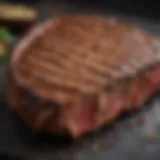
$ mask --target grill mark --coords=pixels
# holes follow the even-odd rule
[[[23,76],[21,75],[20,79],[27,85],[31,85],[35,84],[36,86],[36,81],[37,77],[39,79],[43,79],[47,84],[47,82],[51,84],[52,85],[53,83],[57,83],[57,85],[62,85],[63,87],[70,86],[71,88],[73,87],[77,87],[77,86],[75,83],[74,86],[72,82],[68,82],[68,84],[64,83],[66,82],[61,82],[64,81],[60,78],[56,76],[55,77],[51,76],[54,75],[54,70],[51,70],[51,74],[50,75],[46,74],[47,75],[43,74],[46,73],[46,69],[44,69],[45,66],[46,65],[41,63],[40,67],[38,62],[38,68],[36,68],[36,64],[35,61],[31,61],[34,62],[29,64],[30,65],[34,65],[34,70],[32,69],[31,73],[30,71],[30,78],[32,78],[31,81],[28,79],[29,77],[24,77],[24,74]],[[23,68],[18,69],[21,70],[22,74],[23,72]],[[41,69],[41,71],[38,70]]]
[[[86,70],[81,72],[81,74],[79,76],[75,75],[71,72],[69,71],[65,71],[64,73],[63,69],[53,65],[54,64],[48,63],[47,64],[47,65],[42,62],[42,61],[37,59],[33,59],[33,56],[31,60],[30,61],[31,66],[33,63],[34,67],[34,70],[32,72],[32,76],[37,75],[37,77],[41,75],[41,76],[45,77],[47,76],[48,78],[50,74],[50,77],[54,78],[58,78],[59,80],[64,81],[64,80],[60,78],[65,78],[66,74],[69,77],[68,82],[67,79],[66,80],[67,82],[63,82],[66,83],[70,83],[69,81],[71,81],[71,83],[76,83],[75,84],[77,83],[73,81],[75,80],[76,82],[77,79],[77,82],[80,78],[81,75],[83,78],[83,83],[84,83],[86,79],[84,79],[84,77],[88,79],[88,80],[91,79],[94,81],[96,81],[97,78],[99,82],[100,81],[104,80],[106,83],[106,79],[103,79],[105,78],[98,76],[100,77],[96,76],[96,77],[88,71]],[[58,74],[60,74],[54,77],[51,76],[55,74],[53,73]],[[41,74],[40,75],[39,70],[41,70]]]
[[[52,60],[54,57],[53,56],[50,56],[52,53],[51,52],[49,53],[49,52],[44,52],[47,53],[47,57],[46,54],[39,54],[40,57],[39,58],[43,58],[43,60],[45,59],[45,60],[50,61],[52,62]],[[37,58],[35,54],[32,55],[32,57],[30,57],[32,60],[33,61],[33,57],[35,57],[35,61],[37,61]],[[104,78],[100,78],[102,79],[101,81],[104,79],[104,81],[106,82],[106,78],[105,79]],[[95,70],[93,68],[90,68],[90,70]],[[65,59],[63,59],[64,61],[63,64],[65,64]],[[51,67],[48,67],[48,69],[50,68],[51,71]],[[90,77],[94,79],[93,77],[89,76]],[[67,67],[68,68],[67,66],[64,66],[66,68]],[[69,72],[70,75],[72,74]],[[62,61],[62,59],[59,60]],[[70,63],[70,61],[67,62]],[[58,70],[58,72],[61,72]],[[82,76],[84,73],[82,73]],[[58,63],[58,60],[57,60]],[[88,76],[85,76],[88,77]],[[108,71],[110,71],[108,70]],[[68,74],[68,72],[67,73]],[[52,59],[51,58],[52,58]],[[34,63],[34,62],[33,63]],[[38,63],[38,62],[37,63]],[[40,63],[40,62],[39,62]],[[42,63],[42,62],[41,63]],[[73,69],[74,69],[74,68]],[[116,69],[116,68],[115,68]],[[111,70],[111,69],[110,70]],[[113,70],[113,69],[112,69]],[[72,71],[72,70],[71,70]],[[98,73],[98,72],[97,72]],[[63,73],[62,73],[63,74]],[[88,74],[87,75],[88,75]],[[105,74],[106,75],[106,74]],[[94,75],[95,76],[95,75]]]
[[[56,61],[56,63],[60,63],[62,64],[58,66],[62,67],[66,69],[69,69],[71,67],[72,69],[71,65],[68,65],[72,63],[73,65],[73,61],[67,61],[68,60],[68,56],[65,54],[63,53],[65,52],[59,52],[59,54],[54,54],[54,57],[52,51],[50,50],[45,51],[45,54],[43,54],[39,55],[39,59],[46,60],[44,61],[51,62],[52,63]],[[36,59],[36,55],[34,55],[35,57]],[[67,64],[65,63],[67,62]]]
[[[144,59],[142,55],[141,57]],[[142,63],[138,63],[136,64],[140,64]],[[133,67],[135,66],[130,65]],[[141,54],[140,53],[140,55],[141,55]],[[52,58],[53,58],[53,57],[52,56]]]
[[[65,61],[64,62],[65,58],[65,56],[63,60],[60,56],[62,56],[60,54],[62,53],[59,53],[59,57],[55,56],[52,55],[54,54],[50,51],[51,52],[46,51],[48,52],[44,51],[44,52],[40,50],[33,51],[33,54],[31,55],[30,56],[29,62],[31,58],[32,59],[36,59],[39,58],[37,59],[42,60],[42,63],[44,61],[45,63],[45,61],[55,65],[56,66],[62,68]],[[38,58],[36,54],[38,52],[39,53],[39,57]],[[60,60],[56,58],[61,58],[61,60]]]
[[[93,74],[93,77],[91,72],[90,74],[91,69],[93,71],[95,70],[93,68],[89,68],[89,70],[83,69],[85,70],[81,69],[82,73],[81,71],[80,76],[83,76],[83,79],[85,77],[91,79],[95,80],[93,79],[95,79],[94,76],[96,76],[98,80],[96,81],[104,81],[106,83],[107,82],[107,78],[110,79],[111,79],[111,75],[113,76],[114,74],[113,73],[116,73],[116,70],[118,74],[117,68],[118,70],[118,67],[112,66],[110,66],[110,69],[108,66],[108,71],[111,71],[109,72],[110,74],[106,74],[105,72],[104,76],[105,75],[104,79],[103,77],[101,78],[100,76]],[[74,70],[70,70],[72,71],[70,72],[69,71],[64,73],[61,74],[65,74],[66,73],[66,75],[70,74],[68,75],[73,76],[71,72]],[[70,61],[67,62],[70,63]],[[49,58],[51,57],[46,57]],[[66,65],[65,68],[67,67]],[[53,58],[52,56],[51,58]],[[63,63],[65,63],[64,61]],[[43,58],[44,60],[44,57]],[[59,73],[59,70],[58,71]],[[111,73],[112,71],[112,74]]]
[[[46,82],[46,83],[50,83],[52,86],[53,83],[57,83],[56,84],[61,86],[64,87],[72,87],[70,88],[74,87],[72,88],[76,87],[74,88],[79,88],[79,85],[75,83],[71,82],[73,81],[68,81],[67,83],[62,80],[61,78],[56,76],[56,77],[51,76],[47,75],[46,74],[44,79],[43,77],[44,77],[44,73],[38,70],[35,72],[33,73],[37,76],[35,77],[39,77],[43,78]]]
[[[142,55],[142,57],[143,57],[143,56]],[[130,63],[129,62],[129,64],[130,64]]]
[[[35,54],[31,56],[31,63],[29,59],[28,63],[34,65],[36,72],[39,68],[44,72],[43,75],[39,73],[33,78],[39,78],[43,79],[46,74],[51,74],[47,79],[52,75],[57,74],[56,78],[62,80],[64,85],[64,83],[69,83],[65,85],[67,86],[73,84],[77,87],[78,83],[85,86],[88,81],[92,82],[92,85],[100,84],[101,85],[108,83],[115,78],[120,77],[122,73],[125,74],[127,73],[125,67],[128,67],[128,72],[134,71],[133,72],[137,71],[141,67],[142,67],[149,61],[144,58],[144,52],[139,46],[141,42],[136,41],[132,35],[129,39],[129,43],[133,44],[134,42],[136,48],[138,46],[138,52],[133,53],[116,51],[115,55],[110,55],[110,58],[106,59],[105,60],[103,55],[108,55],[108,53],[103,52],[98,52],[98,56],[93,54],[88,54],[88,52],[97,53],[94,51],[92,52],[88,47],[88,51],[83,49],[80,47],[75,49],[79,49],[78,54],[73,51],[78,51],[71,48],[74,45],[70,43],[72,39],[78,33],[78,37],[82,37],[86,43],[90,38],[88,38],[89,33],[85,33],[82,28],[76,29],[69,27],[70,30],[65,35],[66,37],[61,36],[59,40],[55,40],[54,48],[51,49],[56,52],[61,52],[61,46],[58,44],[64,45],[63,47],[67,49],[70,48],[70,57],[67,56],[68,52],[66,51],[61,54],[54,54],[54,56],[51,55],[51,50],[47,47],[42,44],[43,47],[39,48],[48,48],[47,54],[39,54],[37,58]],[[114,28],[114,33],[108,32],[110,31],[105,31],[107,27],[112,30],[107,23],[103,30],[98,30],[93,27],[93,31],[96,33],[91,37],[94,38],[101,37],[103,42],[106,38],[101,35],[100,32],[103,33],[108,34],[110,38],[107,39],[107,40],[117,35],[115,33],[121,33],[120,36],[124,35],[125,31],[126,30],[120,27],[115,30]],[[84,65],[83,59],[86,54],[90,55],[89,56],[88,61]],[[113,38],[112,41],[113,48],[116,47],[118,40]],[[78,65],[80,70],[81,71],[77,72],[77,67],[69,69],[69,66],[71,66],[71,61],[73,66]],[[25,73],[22,72],[26,78],[29,73],[26,68]],[[43,65],[39,64],[44,62],[47,61],[47,67]],[[145,54],[152,56],[151,50]],[[71,34],[73,37],[69,37],[69,41],[64,40],[64,38],[68,38]],[[93,44],[89,42],[84,45],[88,46],[87,45]],[[55,33],[56,37],[61,33],[57,32],[59,33]],[[66,78],[68,82],[65,82],[63,78]],[[50,39],[46,36],[46,40]],[[143,54],[139,53],[141,50]],[[30,74],[34,76],[35,73]],[[39,59],[40,60],[36,61],[38,57]],[[110,44],[111,46],[111,42],[107,42]],[[63,52],[66,49],[62,49]],[[50,69],[54,67],[54,70]],[[89,23],[87,22],[84,26]],[[131,45],[132,49],[134,47]],[[121,50],[124,51],[125,48]],[[71,57],[73,59],[68,59]],[[70,73],[73,72],[77,74]],[[103,21],[101,25],[104,23]],[[42,58],[43,56],[43,60],[41,60]],[[34,61],[33,56],[35,59]],[[42,75],[39,77],[37,76]],[[115,60],[118,59],[118,61]],[[127,59],[127,61],[124,60]],[[63,26],[62,29],[63,31]],[[126,38],[121,38],[124,39]],[[89,62],[90,59],[90,64]],[[55,64],[50,64],[53,63]],[[48,79],[46,82],[47,83]],[[80,33],[79,30],[80,29]]]
[[[34,61],[32,56],[33,65],[35,65],[35,63],[37,60],[38,59],[35,60]],[[90,77],[90,79],[94,79],[94,77]],[[42,70],[45,74],[46,73],[44,69],[44,71]],[[107,82],[107,80],[104,80],[104,82]],[[37,64],[44,64],[42,63],[38,62],[40,63]],[[98,84],[99,82],[100,81],[101,81],[99,78]],[[33,79],[32,83],[34,81]],[[86,77],[88,77],[87,75]],[[34,67],[35,69],[35,66]],[[43,66],[42,67],[43,69]],[[49,66],[49,68],[50,68],[50,67]],[[21,69],[22,69],[22,68],[21,67]],[[70,74],[71,74],[71,73],[70,72]],[[84,73],[83,72],[83,74],[84,74]],[[43,76],[44,78],[44,75]],[[39,76],[39,78],[40,78],[40,77]],[[42,78],[42,77],[41,76],[41,78]],[[36,81],[36,80],[35,79],[35,81]],[[85,80],[84,79],[84,81],[85,81]],[[86,86],[85,85],[85,87],[86,87]]]
[[[116,44],[115,45],[117,44],[114,42],[115,40],[112,41]],[[114,47],[113,47],[111,48],[116,48]],[[98,58],[97,56],[96,58]],[[105,39],[106,39],[106,38],[105,37]],[[71,39],[70,38],[70,40],[71,40]],[[102,40],[102,42],[103,42],[103,41]],[[68,46],[67,45],[67,47],[68,47]],[[71,47],[72,47],[72,46],[71,45]],[[102,58],[103,58],[103,57],[102,56]]]
[[[72,52],[70,53],[73,53],[76,57],[77,55],[74,54],[74,52],[77,52],[78,47],[77,49],[76,47],[76,50],[73,49],[73,45],[70,43],[69,45],[67,42],[67,46],[66,46],[68,50],[70,48]],[[86,49],[84,50],[83,51],[80,47],[79,49],[79,53],[80,51],[81,55],[79,55],[78,54],[78,59],[79,57],[80,56],[87,53],[88,55],[88,52],[92,52],[90,50],[86,51]],[[100,52],[98,58],[95,54],[95,57],[94,56],[92,53],[93,58],[96,58],[98,61],[98,59],[102,60],[102,58],[104,62],[104,56],[100,56],[100,54],[105,53],[103,55],[107,53],[103,52]],[[52,46],[52,45],[48,48],[50,48],[50,50],[55,50]],[[116,48],[114,46],[115,46],[114,44],[112,48],[111,46],[112,49]],[[114,40],[113,41],[115,44]],[[108,62],[107,60],[106,62]],[[110,44],[111,44],[111,43],[110,42]],[[85,43],[85,45],[86,45],[86,44]],[[70,47],[70,45],[71,45],[71,46]],[[64,47],[64,46],[63,45],[63,47]],[[59,47],[58,48],[59,50]],[[107,47],[107,49],[108,49],[108,48]],[[113,51],[112,50],[112,52],[113,52]],[[67,54],[67,53],[66,52],[66,54]]]
[[[83,87],[83,84],[80,85],[80,87],[78,83],[77,83],[72,79],[71,79],[73,76],[74,75],[70,72],[67,73],[67,76],[71,75],[70,79],[65,80],[65,82],[62,78],[64,77],[64,75],[63,73],[61,77],[57,76],[53,77],[52,74],[53,76],[53,69],[52,65],[48,65],[48,64],[47,62],[47,66],[43,63],[39,63],[42,62],[37,59],[31,59],[32,64],[34,64],[34,66],[38,65],[38,68],[34,68],[34,70],[32,70],[32,84],[36,84],[36,79],[37,81],[36,77],[41,78],[43,78],[46,82],[47,84],[47,82],[52,84],[53,82],[59,84],[57,85],[62,85],[64,87],[79,87],[77,88]],[[101,77],[96,77],[95,77],[91,75],[90,72],[85,73],[87,72],[82,72],[85,76],[90,78],[91,79],[96,81],[96,78],[98,79],[98,83],[100,81],[101,83]],[[55,70],[60,72],[62,71],[60,70],[54,66]],[[86,82],[85,78],[84,80],[83,78],[83,83]],[[80,77],[74,76],[78,79]],[[89,88],[90,87],[84,86],[85,87]],[[40,69],[41,71],[38,70]],[[88,73],[89,73],[90,74],[86,74]],[[92,76],[91,77],[90,77],[88,76]]]

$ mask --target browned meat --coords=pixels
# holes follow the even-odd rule
[[[109,123],[122,113],[122,112],[139,108],[155,91],[159,89],[160,81],[160,69],[159,65],[160,59],[160,43],[157,39],[135,27],[123,23],[115,19],[108,18],[102,18],[94,16],[84,16],[78,15],[76,16],[62,16],[38,26],[31,30],[18,45],[15,49],[11,61],[11,66],[12,70],[10,74],[9,82],[7,88],[7,94],[8,102],[11,106],[31,127],[37,131],[57,132],[60,133],[68,132],[74,137],[78,137],[94,130],[105,124]]]

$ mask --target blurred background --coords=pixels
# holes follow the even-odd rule
[[[37,13],[36,17],[34,20],[38,21],[64,12],[73,12],[77,11],[84,12],[97,12],[111,14],[122,15],[136,17],[134,16],[142,17],[146,19],[149,19],[156,22],[159,21],[160,14],[159,7],[160,6],[157,0],[143,0],[139,1],[131,0],[0,0],[0,3],[15,4],[19,5],[17,4],[27,5],[28,7],[32,7]],[[25,12],[23,13],[24,17],[20,17],[23,19],[24,18],[25,20]],[[2,11],[5,12],[7,11]]]
[[[54,5],[60,5],[60,4],[64,6],[64,5],[68,6],[73,5],[71,6],[76,6],[88,8],[97,8],[110,11],[114,11],[127,12],[127,13],[145,16],[148,16],[154,18],[158,18],[160,15],[159,8],[160,6],[158,2],[160,1],[156,0],[143,0],[139,1],[135,0],[0,0],[3,2],[19,3],[24,4],[28,4],[32,6],[37,6],[43,5],[44,9],[47,5],[49,8],[51,7],[55,9],[56,9],[56,6]]]

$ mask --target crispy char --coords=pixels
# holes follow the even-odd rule
[[[11,63],[14,85],[8,88],[16,87],[14,93],[8,92],[10,104],[33,128],[52,131],[68,130],[75,137],[80,136],[95,129],[104,124],[108,123],[117,117],[121,112],[129,109],[132,110],[143,104],[146,99],[150,95],[159,87],[160,78],[159,59],[160,61],[159,45],[159,41],[150,35],[137,28],[120,22],[115,19],[109,19],[93,16],[64,16],[49,21],[43,25],[34,28],[18,45],[14,51]],[[19,98],[23,93],[28,105],[18,104],[13,104],[10,99]],[[30,116],[23,112],[23,107],[32,111],[32,121]],[[50,106],[48,110],[47,103]],[[57,107],[54,107],[56,102]]]

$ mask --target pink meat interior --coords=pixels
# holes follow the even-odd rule
[[[139,106],[143,104],[146,99],[158,89],[160,82],[160,67],[159,69],[158,67],[151,70],[149,70],[145,73],[147,84],[146,82],[146,87],[143,88],[143,89],[136,85],[132,87],[127,95],[127,97],[124,97],[121,93],[117,94],[113,94],[109,99],[109,103],[106,104],[106,108],[103,113],[103,116],[101,113],[100,117],[101,121],[96,120],[99,115],[98,116],[98,112],[93,111],[93,107],[92,106],[88,106],[82,109],[81,110],[81,111],[74,109],[72,111],[70,110],[63,112],[63,120],[67,126],[69,130],[74,137],[77,137],[86,133],[94,130],[100,126],[116,118],[123,111],[127,110],[126,105],[131,105],[128,107],[132,110]],[[109,110],[108,112],[108,108],[109,106]]]

